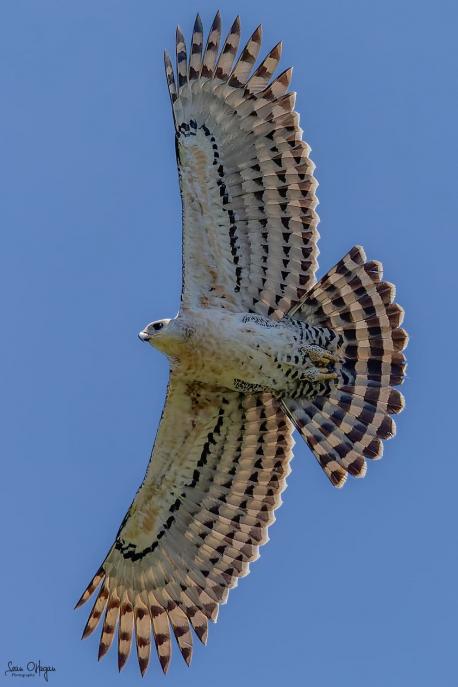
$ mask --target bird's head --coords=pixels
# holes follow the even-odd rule
[[[182,340],[182,332],[175,319],[165,319],[154,321],[147,325],[138,335],[141,340],[147,342],[152,346],[169,355],[173,355],[177,352],[177,348],[180,344]]]
[[[150,343],[154,346],[156,342],[164,338],[169,324],[171,319],[162,319],[149,323],[143,330],[139,332],[138,336],[140,340]]]

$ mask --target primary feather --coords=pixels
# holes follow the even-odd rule
[[[282,50],[279,42],[256,67],[263,32],[258,26],[238,55],[241,22],[237,16],[221,49],[221,20],[218,12],[205,42],[201,20],[196,18],[189,51],[180,28],[176,34],[176,71],[165,53],[165,69],[174,118],[178,170],[183,208],[183,282],[180,314],[174,319],[151,323],[139,336],[170,356],[171,374],[165,406],[146,475],[104,561],[79,600],[81,606],[101,585],[82,637],[92,633],[103,616],[98,658],[108,652],[118,627],[118,667],[123,668],[134,641],[142,676],[149,664],[152,640],[164,673],[170,662],[173,635],[186,664],[192,660],[192,631],[206,644],[209,622],[217,619],[219,606],[258,556],[281,499],[292,455],[294,427],[300,432],[334,486],[342,486],[349,474],[360,478],[366,473],[366,458],[380,458],[384,440],[393,436],[396,428],[391,416],[404,408],[401,394],[393,387],[404,380],[406,334],[400,327],[404,311],[394,302],[394,287],[383,280],[380,262],[367,261],[363,249],[355,247],[317,283],[315,279],[318,237],[314,170],[295,109],[295,94],[290,92],[291,68],[274,78]]]

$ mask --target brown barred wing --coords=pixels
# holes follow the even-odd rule
[[[217,13],[204,48],[201,20],[196,18],[189,54],[181,30],[177,29],[176,74],[167,53],[165,57],[166,73],[175,121],[177,159],[183,208],[183,307],[222,307],[237,311],[249,311],[279,319],[313,286],[317,264],[317,223],[314,166],[309,157],[309,147],[302,139],[299,116],[295,109],[295,94],[289,91],[292,70],[288,69],[273,79],[281,54],[281,44],[276,45],[256,68],[255,64],[261,47],[261,26],[256,29],[237,58],[240,36],[240,20],[235,20],[220,52],[221,20]]]
[[[396,428],[392,415],[400,412],[404,406],[403,396],[395,387],[404,381],[406,362],[403,351],[408,341],[407,333],[401,327],[404,311],[395,301],[395,287],[383,279],[381,262],[367,261],[363,248],[356,246],[312,288],[301,304],[290,314],[313,325],[328,327],[338,334],[340,339],[339,353],[341,361],[334,366],[339,378],[329,385],[327,394],[319,395],[311,400],[299,399],[284,399],[284,408],[308,444],[334,486],[342,487],[348,474],[362,478],[366,471],[366,458],[375,459],[382,457],[384,440],[394,436]]]
[[[274,511],[281,503],[281,493],[285,487],[293,448],[292,424],[286,417],[279,403],[268,394],[249,396],[196,384],[188,384],[172,378],[162,419],[145,478],[122,523],[115,541],[102,565],[76,605],[86,602],[100,584],[99,591],[85,628],[83,638],[93,632],[103,614],[99,659],[109,650],[118,626],[118,665],[121,670],[128,657],[134,635],[141,674],[147,669],[153,642],[163,671],[167,670],[170,661],[173,635],[184,659],[189,665],[192,649],[192,628],[202,642],[206,644],[208,620],[216,621],[220,604],[226,601],[228,593],[249,570],[249,564],[258,558],[260,545],[268,541],[267,530],[274,520]]]

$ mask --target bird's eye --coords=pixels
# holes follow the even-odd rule
[[[157,331],[163,328],[163,323],[161,322],[156,322],[158,323],[154,323],[153,328]]]

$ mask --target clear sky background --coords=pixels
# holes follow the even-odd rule
[[[150,320],[174,315],[179,307],[181,222],[171,116],[162,67],[162,48],[173,50],[175,25],[180,22],[188,37],[198,8],[207,29],[218,6],[209,1],[155,3],[150,0],[3,0],[0,5],[0,214],[2,531],[0,680],[10,659],[19,664],[33,659],[56,666],[49,685],[140,685],[135,656],[118,677],[114,650],[98,665],[96,637],[79,642],[89,607],[75,613],[73,605],[102,560],[142,478],[162,408],[168,373],[166,359],[137,340],[137,332]],[[321,275],[355,243],[363,243],[369,256],[384,261],[386,278],[396,283],[411,337],[405,413],[399,417],[397,438],[387,444],[383,461],[370,465],[367,478],[337,491],[330,486],[306,446],[299,442],[284,502],[260,560],[222,608],[217,626],[211,626],[208,647],[197,646],[190,671],[176,652],[166,680],[153,659],[144,683],[178,686],[309,685],[315,687],[450,687],[458,684],[457,651],[457,364],[457,36],[458,8],[456,1],[344,0],[239,3],[220,0],[225,30],[240,11],[244,38],[262,21],[265,53],[279,39],[285,40],[283,66],[295,65],[293,84],[306,140],[311,144],[320,187]]]

